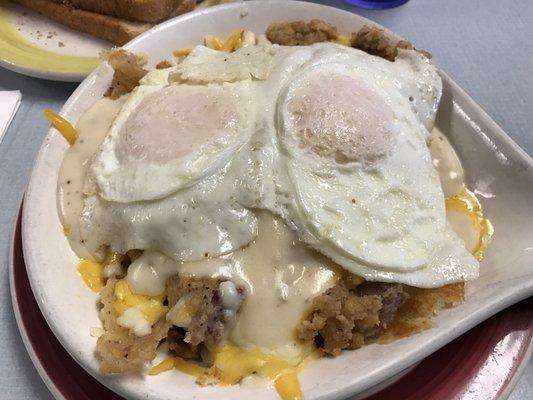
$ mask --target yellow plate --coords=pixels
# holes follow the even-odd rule
[[[102,50],[109,48],[111,44],[86,34],[75,31],[20,6],[4,0],[0,0],[0,66],[25,75],[51,80],[80,82],[100,63],[98,56]],[[234,0],[206,0],[198,4],[200,8],[233,1]]]
[[[111,45],[105,42],[71,30],[46,18],[17,5],[0,0],[0,65],[8,69],[31,76],[47,79],[65,81],[82,81],[100,62],[98,55],[101,50],[107,48]]]

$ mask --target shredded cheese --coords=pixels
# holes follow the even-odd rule
[[[349,36],[340,35],[336,38],[338,39],[332,40],[336,43],[346,46],[351,46],[351,37]]]
[[[217,36],[214,36],[213,39],[213,49],[218,50],[219,50],[223,47],[223,43],[221,39]]]
[[[242,37],[243,31],[241,30],[242,31],[237,31],[232,34],[223,45],[220,50],[222,51],[229,52],[233,51],[241,47],[242,47]]]
[[[257,373],[274,381],[276,389],[282,400],[301,400],[303,397],[298,380],[298,373],[312,360],[318,358],[319,353],[314,352],[297,365],[294,365],[276,356],[262,352],[258,349],[252,350],[244,350],[231,344],[227,344],[214,351],[214,365],[220,372],[220,384],[225,385],[232,385],[238,383],[244,378],[254,373]]]
[[[199,366],[193,363],[187,361],[182,358],[178,357],[174,357],[174,368],[175,368],[182,372],[195,377],[198,378],[205,373],[206,369]]]
[[[173,51],[173,55],[176,57],[185,57],[189,55],[191,53],[192,49],[190,48],[181,48]]]
[[[273,381],[276,389],[282,400],[302,400],[303,396],[298,379],[298,374],[310,361],[318,358],[320,354],[316,351],[312,353],[296,366],[271,354],[267,354],[257,349],[248,351],[231,344],[225,344],[213,352],[214,366],[217,372],[215,377],[219,379],[219,384],[226,386],[238,384],[247,376],[257,373]],[[152,368],[148,374],[155,375],[174,369],[198,378],[208,374],[210,370],[178,357],[172,357],[164,360]]]
[[[168,307],[164,306],[163,302],[165,298],[165,294],[157,296],[150,297],[133,293],[130,288],[125,279],[122,279],[117,282],[115,286],[114,293],[117,299],[114,304],[115,311],[120,315],[124,314],[129,308],[137,308],[148,322],[152,325],[156,323],[162,316],[166,314]]]
[[[75,143],[78,135],[76,130],[71,123],[56,113],[50,110],[44,110],[44,118],[54,126],[62,135],[67,141],[71,146]]]
[[[173,357],[169,357],[153,367],[149,370],[148,374],[154,376],[170,370],[174,369],[174,359]]]
[[[180,357],[169,357],[164,360],[150,369],[149,375],[157,375],[170,370],[175,369],[192,376],[198,378],[204,374],[207,370],[207,369],[193,363],[187,361]]]
[[[210,35],[206,35],[204,38],[204,42],[205,46],[214,50],[219,50],[221,49],[223,45],[223,41],[218,36]]]

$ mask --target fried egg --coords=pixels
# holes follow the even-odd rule
[[[403,63],[396,64],[350,49],[338,49],[325,45],[314,45],[307,51],[315,51],[309,62],[303,63],[278,96],[276,114],[280,166],[277,205],[287,222],[295,227],[300,239],[330,257],[346,269],[369,280],[401,282],[416,286],[429,287],[477,277],[478,264],[447,223],[442,189],[426,143],[430,133],[426,127],[434,118],[441,91],[440,81],[436,72],[422,56],[413,51],[403,53]]]
[[[217,82],[218,83],[239,81],[251,79],[263,80],[268,77],[271,66],[273,52],[269,46],[250,46],[242,48],[231,54],[214,50],[204,46],[196,46],[189,56],[175,68],[170,79],[176,81],[183,81],[201,83]]]
[[[91,171],[98,186],[100,196],[106,200],[125,203],[146,200],[160,199],[182,188],[190,186],[224,166],[238,148],[250,136],[251,118],[254,114],[252,93],[249,82],[226,83],[219,85],[168,85],[168,75],[155,71],[144,80],[132,93],[116,118],[91,167]]]
[[[281,217],[302,243],[319,251],[345,269],[368,280],[399,282],[421,287],[433,287],[478,277],[478,263],[447,222],[443,190],[427,145],[442,89],[438,73],[425,57],[413,50],[401,50],[395,63],[330,42],[298,47],[283,47],[266,43],[225,54],[198,45],[180,65],[148,74],[126,100],[89,167],[80,230],[86,249],[95,255],[106,246],[121,254],[131,249],[155,251],[182,263],[228,254],[254,241],[258,234],[256,210],[268,210]]]
[[[191,187],[159,200],[141,202],[125,203],[107,201],[96,195],[86,197],[80,220],[81,237],[85,248],[97,259],[101,259],[102,249],[108,246],[115,252],[123,254],[132,249],[151,250],[161,252],[178,261],[190,261],[227,254],[246,245],[257,236],[257,221],[254,213],[235,201],[226,187],[228,178],[224,170]]]

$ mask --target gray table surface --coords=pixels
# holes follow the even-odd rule
[[[456,80],[521,147],[533,155],[533,0],[413,0],[401,7],[383,11],[368,11],[346,5],[341,1],[323,0],[315,2],[341,7],[361,14],[387,27],[412,41],[417,47],[431,50],[436,62]],[[47,125],[41,116],[45,107],[58,110],[78,85],[74,84],[51,82],[22,76],[0,68],[0,90],[21,90],[23,97],[21,106],[0,147],[0,336],[0,399],[52,399],[51,395],[43,384],[25,351],[14,320],[8,284],[8,255],[12,226],[36,153],[47,130]],[[531,360],[510,398],[514,400],[533,399],[533,363]]]

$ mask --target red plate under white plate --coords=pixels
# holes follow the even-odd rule
[[[529,298],[501,312],[475,327],[425,359],[403,377],[386,388],[371,396],[366,400],[411,400],[430,399],[434,400],[471,399],[493,400],[506,398],[514,386],[533,349],[533,298]],[[13,233],[10,263],[10,280],[12,301],[18,326],[25,345],[35,366],[48,387],[57,399],[77,400],[94,399],[108,400],[122,398],[101,384],[80,367],[61,345],[50,329],[41,313],[30,286],[23,257],[21,231],[21,214],[20,212]]]

